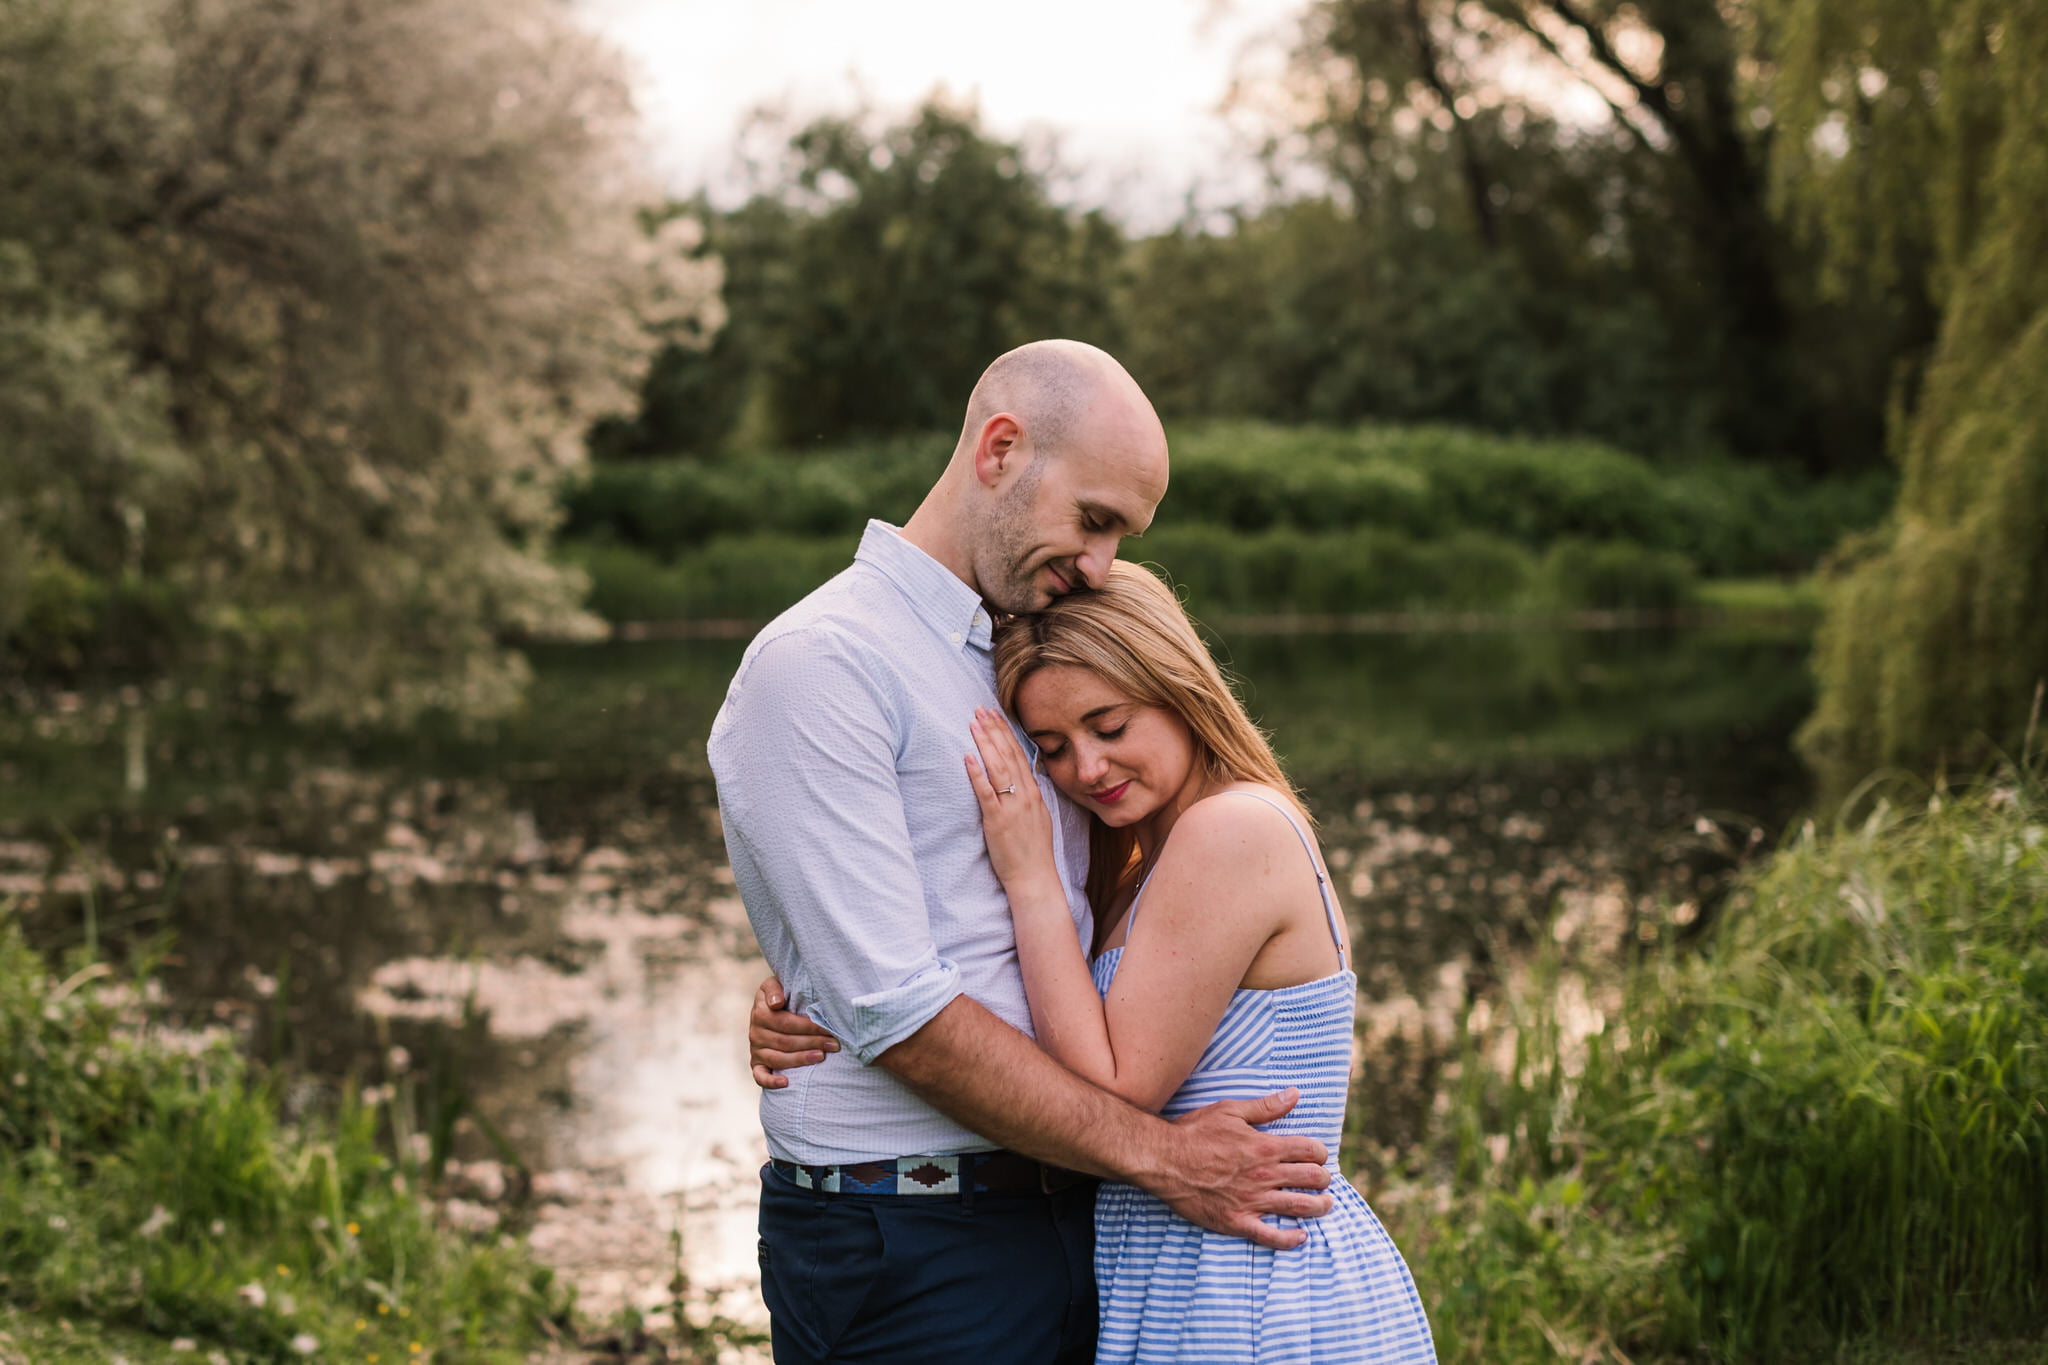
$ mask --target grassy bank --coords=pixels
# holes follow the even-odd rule
[[[1968,796],[1940,798],[1909,814],[1883,810],[1856,828],[1801,836],[1749,879],[1702,951],[1658,950],[1622,973],[1552,957],[1514,983],[1477,1028],[1428,1152],[1385,1177],[1373,1196],[1415,1269],[1447,1362],[1711,1360],[2048,1360],[2048,835],[2048,806],[2037,781],[2008,778]],[[1684,915],[1653,929],[1668,943]]]
[[[1295,428],[1224,421],[1175,430],[1173,483],[1157,531],[1127,546],[1126,556],[1158,564],[1187,590],[1192,608],[1205,613],[1344,613],[1411,610],[1669,609],[1697,601],[1702,579],[1781,577],[1806,573],[1844,533],[1878,520],[1891,495],[1884,478],[1810,484],[1765,466],[1723,461],[1667,466],[1588,442],[1520,440],[1445,428]],[[867,518],[906,519],[944,463],[948,442],[939,437],[825,451],[599,465],[568,497],[565,554],[592,572],[594,608],[612,620],[759,618],[779,610],[845,564]]]
[[[393,1155],[407,1151],[405,1109],[382,1094],[348,1094],[334,1113],[317,1113],[277,1079],[256,1074],[227,1040],[164,1030],[145,973],[127,974],[79,957],[54,976],[0,907],[0,1330],[31,1359],[206,1358],[213,1351],[234,1362],[340,1359],[391,1362],[520,1360],[567,1322],[568,1297],[512,1237],[458,1231],[424,1195],[427,1162]]]

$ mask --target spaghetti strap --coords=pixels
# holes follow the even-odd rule
[[[1285,804],[1262,791],[1234,789],[1217,794],[1228,795],[1242,795],[1259,799],[1280,812],[1297,834],[1316,876],[1328,927],[1338,954],[1340,971],[1349,969],[1337,908],[1328,879],[1315,855],[1314,845],[1292,810]],[[1149,872],[1136,891],[1126,916],[1125,934],[1127,942],[1135,923],[1138,904],[1151,877]]]

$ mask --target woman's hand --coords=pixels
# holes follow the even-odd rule
[[[1040,878],[1065,901],[1059,887],[1052,846],[1052,821],[1028,762],[1005,717],[985,708],[977,708],[970,728],[978,753],[965,756],[967,772],[981,809],[991,863],[1015,905],[1022,890],[1037,889]]]
[[[771,974],[757,990],[748,1019],[749,1061],[754,1082],[762,1089],[779,1089],[788,1086],[788,1079],[777,1072],[823,1062],[826,1053],[839,1051],[839,1043],[829,1032],[808,1017],[784,1010],[786,995],[779,980]]]

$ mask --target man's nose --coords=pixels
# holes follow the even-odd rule
[[[1090,540],[1075,561],[1076,568],[1090,589],[1100,590],[1106,581],[1109,566],[1114,561],[1119,542],[1119,537],[1110,536]]]

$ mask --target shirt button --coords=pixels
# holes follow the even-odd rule
[[[964,642],[964,636],[958,632],[954,632],[949,635],[949,639],[953,644],[958,645]]]

